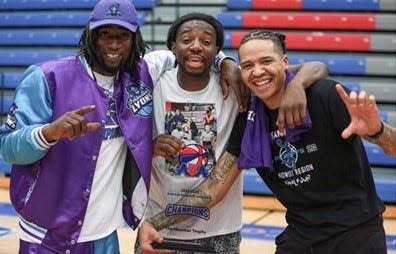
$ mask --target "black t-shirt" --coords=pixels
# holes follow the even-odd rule
[[[359,137],[353,136],[346,140],[341,137],[341,133],[351,121],[346,108],[335,89],[336,82],[331,80],[321,80],[306,90],[309,114],[312,121],[312,128],[301,135],[297,142],[289,143],[283,137],[279,137],[275,123],[277,116],[277,111],[267,110],[270,121],[270,130],[272,138],[271,150],[274,163],[273,172],[263,168],[256,169],[258,173],[281,203],[287,208],[286,217],[288,224],[287,230],[294,234],[299,240],[309,245],[326,239],[381,214],[384,210],[384,206],[381,200],[377,196],[372,174],[363,144]],[[233,129],[227,151],[237,156],[240,152],[240,146],[246,122],[246,113],[238,116]]]

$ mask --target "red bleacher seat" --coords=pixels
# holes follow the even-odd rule
[[[303,8],[303,1],[301,0],[270,0],[272,1],[265,0],[261,0],[257,1],[253,0],[252,2],[251,0],[251,8],[254,9],[298,9],[298,10]]]
[[[370,51],[370,35],[364,34],[326,34],[319,32],[315,33],[289,34],[287,35],[286,44],[289,49],[316,50],[339,51],[363,51],[367,52]]]
[[[305,50],[309,51],[314,50],[337,51],[369,52],[371,49],[371,35],[362,33],[347,34],[339,33],[334,33],[328,34],[321,32],[313,32],[287,33],[286,31],[286,45],[288,49],[293,50]],[[246,32],[232,32],[231,39],[231,48],[238,48],[240,42],[242,38]]]
[[[320,29],[327,30],[331,29],[342,30],[363,30],[374,31],[376,28],[376,18],[375,14],[361,13],[357,14],[346,13],[306,12],[243,12],[242,17],[243,17],[242,24],[243,28],[273,28],[296,29]]]

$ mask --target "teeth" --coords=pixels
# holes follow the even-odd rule
[[[119,54],[108,54],[106,55],[110,58],[115,58],[119,57]]]
[[[254,83],[256,86],[260,86],[267,85],[270,81],[270,79],[266,79],[268,80],[255,81]]]

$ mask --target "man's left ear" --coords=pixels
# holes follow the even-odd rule
[[[288,68],[288,64],[289,66],[288,62],[288,58],[287,55],[284,55],[283,57],[283,61],[284,69],[287,70]]]
[[[171,50],[174,55],[176,56],[175,49],[175,42],[172,42],[171,46]]]
[[[175,57],[174,67],[176,67],[178,63],[177,62],[177,57],[175,48],[175,44],[176,46],[175,42],[172,42],[171,47],[171,51]]]

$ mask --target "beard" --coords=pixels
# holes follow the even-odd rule
[[[100,56],[97,56],[97,62],[96,66],[103,70],[104,71],[110,73],[114,75],[123,68],[125,64],[125,60],[124,60],[117,65],[110,65],[105,61],[104,57]]]

